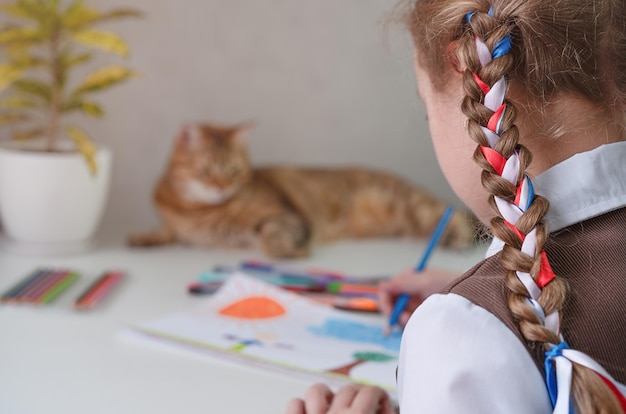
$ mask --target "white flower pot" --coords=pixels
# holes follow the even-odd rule
[[[96,157],[98,170],[95,176],[91,174],[82,155],[74,152],[37,152],[20,150],[6,146],[0,147],[0,219],[5,235],[1,245],[6,249],[14,252],[38,255],[49,255],[75,253],[89,249],[93,244],[93,237],[103,214],[108,195],[111,171],[112,153],[106,149],[99,149]]]

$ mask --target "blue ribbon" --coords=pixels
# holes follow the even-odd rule
[[[546,357],[544,361],[544,365],[546,377],[546,382],[548,389],[549,394],[553,408],[555,405],[557,400],[558,390],[556,374],[556,368],[554,365],[553,359],[557,357],[562,356],[562,350],[570,348],[567,342],[563,341],[548,351],[544,352]]]
[[[496,44],[492,52],[492,55],[493,59],[503,56],[509,53],[511,49],[511,39],[510,35],[507,35]]]
[[[528,198],[524,211],[528,210],[533,201],[535,196],[534,187],[532,182],[530,178],[525,174],[524,179],[527,184],[528,188]]]
[[[476,12],[477,11],[473,11],[468,13],[467,13],[465,17],[466,22],[469,23],[471,19],[471,18]],[[491,17],[493,17],[493,6],[492,6],[489,8],[488,15]]]

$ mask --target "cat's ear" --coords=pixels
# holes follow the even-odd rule
[[[194,149],[199,147],[201,143],[202,139],[202,131],[199,125],[190,123],[183,126],[176,139],[177,146],[189,149]]]
[[[234,137],[237,142],[242,145],[247,145],[248,139],[252,132],[256,127],[256,122],[252,121],[250,121],[237,125],[234,133]]]

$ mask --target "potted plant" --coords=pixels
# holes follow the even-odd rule
[[[136,10],[122,9],[102,12],[89,7],[81,0],[65,4],[59,0],[17,0],[0,6],[0,12],[8,16],[9,24],[0,31],[0,46],[5,54],[0,66],[0,125],[3,141],[0,146],[0,218],[5,234],[3,245],[11,250],[40,254],[76,252],[89,247],[101,218],[108,195],[112,157],[111,150],[96,146],[85,131],[77,126],[65,124],[66,116],[75,113],[98,118],[103,116],[105,110],[92,98],[94,93],[120,83],[134,76],[136,72],[115,63],[96,69],[75,83],[71,75],[75,70],[91,61],[98,50],[124,57],[128,56],[128,47],[123,39],[114,33],[94,28],[98,24],[114,19],[139,16]]]

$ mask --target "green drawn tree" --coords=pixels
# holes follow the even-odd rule
[[[329,370],[328,371],[332,373],[341,374],[346,376],[350,376],[350,373],[353,368],[361,364],[369,361],[372,362],[387,362],[391,360],[396,359],[392,356],[383,353],[367,351],[361,352],[355,352],[352,356],[355,360],[345,365]]]

